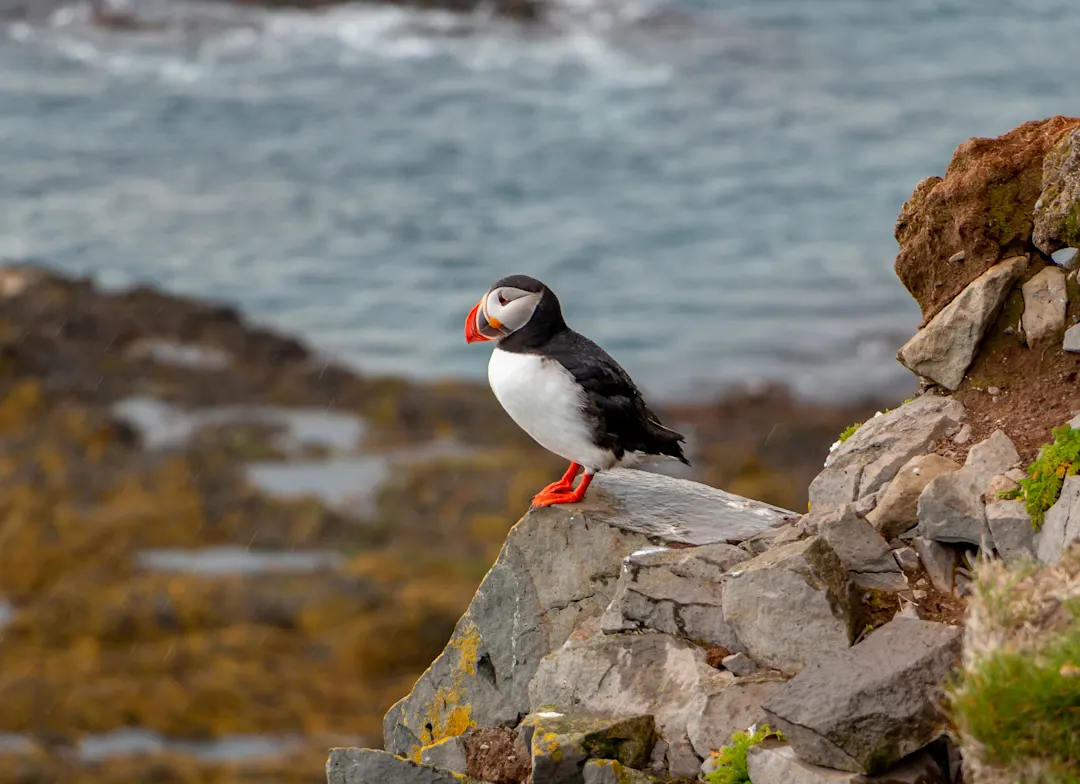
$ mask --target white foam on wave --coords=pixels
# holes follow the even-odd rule
[[[364,68],[379,60],[420,61],[447,58],[474,72],[521,70],[534,75],[564,68],[580,69],[604,82],[632,87],[664,83],[673,75],[667,64],[647,62],[619,47],[612,32],[619,22],[649,13],[655,0],[643,0],[615,9],[599,0],[573,0],[565,6],[557,6],[550,29],[524,31],[519,25],[480,12],[468,15],[354,3],[314,13],[291,10],[236,9],[209,11],[198,3],[171,4],[166,12],[147,4],[148,22],[171,22],[160,29],[116,32],[95,28],[90,21],[90,6],[85,1],[56,9],[45,26],[11,25],[6,32],[11,39],[53,49],[64,58],[121,78],[156,79],[176,85],[216,81],[236,86],[262,78],[286,76],[300,64],[323,62],[345,69]]]

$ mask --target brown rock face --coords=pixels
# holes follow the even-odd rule
[[[899,214],[894,233],[900,248],[895,264],[895,272],[921,306],[924,325],[972,281],[1001,259],[1029,251],[1034,207],[1042,189],[1043,159],[1065,133],[1080,128],[1080,118],[1057,117],[1025,123],[999,138],[973,138],[959,145],[943,178],[930,177],[919,183]],[[963,261],[948,261],[962,250]]]

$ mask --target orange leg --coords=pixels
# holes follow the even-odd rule
[[[573,461],[561,479],[543,488],[537,495],[537,497],[547,494],[562,493],[572,492],[574,481],[582,466]]]
[[[581,501],[584,497],[587,489],[591,482],[594,475],[590,473],[585,473],[577,487],[571,491],[554,492],[550,493],[543,491],[532,499],[532,507],[536,508],[559,504],[575,503]]]

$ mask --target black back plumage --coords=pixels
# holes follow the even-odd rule
[[[542,297],[528,324],[500,341],[500,349],[511,352],[539,354],[562,365],[585,391],[586,414],[593,427],[594,440],[600,448],[611,450],[619,460],[628,452],[670,456],[690,465],[681,448],[684,436],[662,425],[659,418],[646,404],[640,391],[627,372],[601,346],[566,326],[558,299],[551,290],[535,279],[520,275],[513,275],[499,281],[492,288],[511,286],[527,291],[542,292]]]

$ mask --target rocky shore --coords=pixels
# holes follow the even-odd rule
[[[513,528],[442,653],[383,719],[383,749],[333,748],[326,764],[327,784],[526,784],[605,784],[703,780],[711,784],[816,784],[826,782],[910,784],[1018,784],[1077,781],[1080,773],[1075,744],[1080,734],[1080,475],[1080,289],[1076,281],[1080,231],[1080,119],[1057,117],[960,145],[945,174],[921,181],[896,221],[897,273],[922,308],[924,322],[897,356],[921,381],[918,395],[843,432],[809,486],[809,508],[805,515],[679,478],[619,470],[601,476],[583,504],[529,511]]]
[[[329,746],[379,744],[382,716],[439,653],[530,495],[566,468],[523,435],[504,414],[484,384],[451,380],[422,384],[396,378],[362,376],[285,335],[249,323],[227,305],[194,301],[146,288],[112,292],[39,266],[9,263],[0,274],[0,782],[318,782]],[[732,392],[719,400],[665,406],[663,415],[693,434],[693,477],[792,508],[805,508],[807,487],[836,433],[881,406],[873,401],[829,407],[799,402],[777,387]]]

